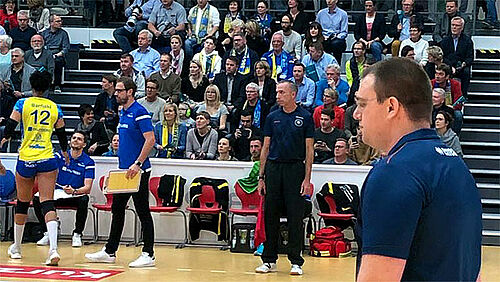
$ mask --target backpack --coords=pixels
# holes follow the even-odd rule
[[[184,191],[184,187],[186,180],[182,176],[176,175],[170,175],[164,174],[160,179],[158,190],[158,195],[163,201],[163,206],[174,207],[179,207],[183,204]]]
[[[345,238],[343,233],[341,229],[337,227],[329,226],[330,227],[325,227],[319,230],[313,235],[311,236],[310,245],[310,255],[318,257],[335,257],[344,256],[350,253],[351,249],[351,245],[350,241]]]

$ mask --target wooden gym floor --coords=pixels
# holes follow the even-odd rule
[[[156,267],[141,269],[128,269],[128,263],[140,255],[142,247],[127,247],[122,245],[117,253],[117,264],[94,264],[86,262],[84,256],[85,252],[94,252],[102,248],[102,243],[85,246],[81,248],[72,248],[69,241],[62,241],[59,246],[59,252],[62,258],[59,266],[74,268],[87,268],[105,270],[123,270],[123,273],[101,280],[102,281],[119,281],[123,282],[132,281],[228,281],[295,281],[307,279],[309,281],[354,281],[355,265],[355,258],[316,258],[305,255],[304,275],[300,277],[293,277],[288,274],[290,266],[286,256],[280,256],[278,264],[279,273],[263,274],[255,274],[253,269],[261,263],[260,259],[250,254],[236,254],[214,248],[187,247],[183,249],[176,249],[172,246],[159,245],[155,246],[156,262]],[[47,255],[48,247],[38,247],[33,243],[23,244],[23,260],[10,260],[7,255],[7,249],[11,242],[1,242],[0,247],[0,265],[8,265],[41,266]],[[483,246],[482,281],[500,281],[500,247]],[[3,277],[0,272],[0,281],[29,281],[25,279]],[[39,281],[49,281],[40,279]]]

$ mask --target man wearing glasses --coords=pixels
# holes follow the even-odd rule
[[[146,79],[146,96],[136,101],[143,106],[150,114],[152,119],[152,123],[154,124],[162,119],[163,115],[163,111],[166,104],[166,101],[162,98],[158,96],[158,81],[151,79]]]
[[[68,34],[62,27],[62,20],[60,16],[55,15],[51,15],[49,19],[50,24],[50,28],[43,31],[41,34],[44,38],[46,47],[51,51],[54,59],[55,64],[54,75],[54,93],[61,93],[61,88],[62,70],[65,65],[65,55],[68,54],[70,46],[70,42]]]
[[[13,40],[12,44],[12,48],[16,48],[16,47],[20,48],[25,52],[30,49],[30,40],[33,35],[37,34],[36,30],[28,25],[29,20],[29,16],[28,11],[22,10],[17,13],[17,17],[19,25],[18,27],[11,29],[10,34],[9,34]]]
[[[113,194],[112,217],[110,232],[108,241],[106,245],[101,251],[84,255],[90,262],[111,263],[115,263],[116,259],[116,252],[118,248],[124,225],[125,215],[125,209],[131,196],[142,226],[141,232],[144,239],[144,244],[141,255],[134,261],[129,264],[129,267],[150,267],[155,265],[155,260],[153,247],[154,243],[154,226],[149,207],[149,190],[148,186],[151,169],[151,165],[148,156],[155,143],[153,128],[150,115],[146,109],[134,100],[136,85],[129,77],[122,77],[116,81],[115,93],[118,102],[123,108],[120,114],[120,121],[118,129],[120,144],[118,152],[119,169],[128,169],[126,178],[132,178],[141,170],[143,171],[140,182],[139,191],[134,193]]]
[[[357,267],[358,271],[357,281],[474,281],[478,279],[481,263],[482,208],[477,186],[469,170],[460,157],[440,140],[435,130],[430,128],[432,105],[431,86],[424,70],[416,62],[402,58],[393,58],[376,64],[365,70],[356,99],[357,106],[353,117],[358,120],[364,143],[388,154],[372,167],[363,185],[356,229],[359,250]]]

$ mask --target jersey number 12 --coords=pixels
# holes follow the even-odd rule
[[[50,124],[46,121],[48,120],[50,116],[50,112],[46,110],[42,110],[40,113],[40,120],[39,124],[44,125],[48,125]],[[36,110],[29,114],[34,116],[34,124],[38,124],[39,112],[40,111]]]

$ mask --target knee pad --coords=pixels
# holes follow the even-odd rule
[[[26,215],[28,213],[29,205],[30,207],[30,202],[23,202],[19,200],[17,200],[17,203],[15,209],[15,213],[18,214],[22,214]]]
[[[48,200],[40,203],[42,212],[44,216],[51,211],[56,211],[55,204],[54,205],[55,201],[53,200]]]

